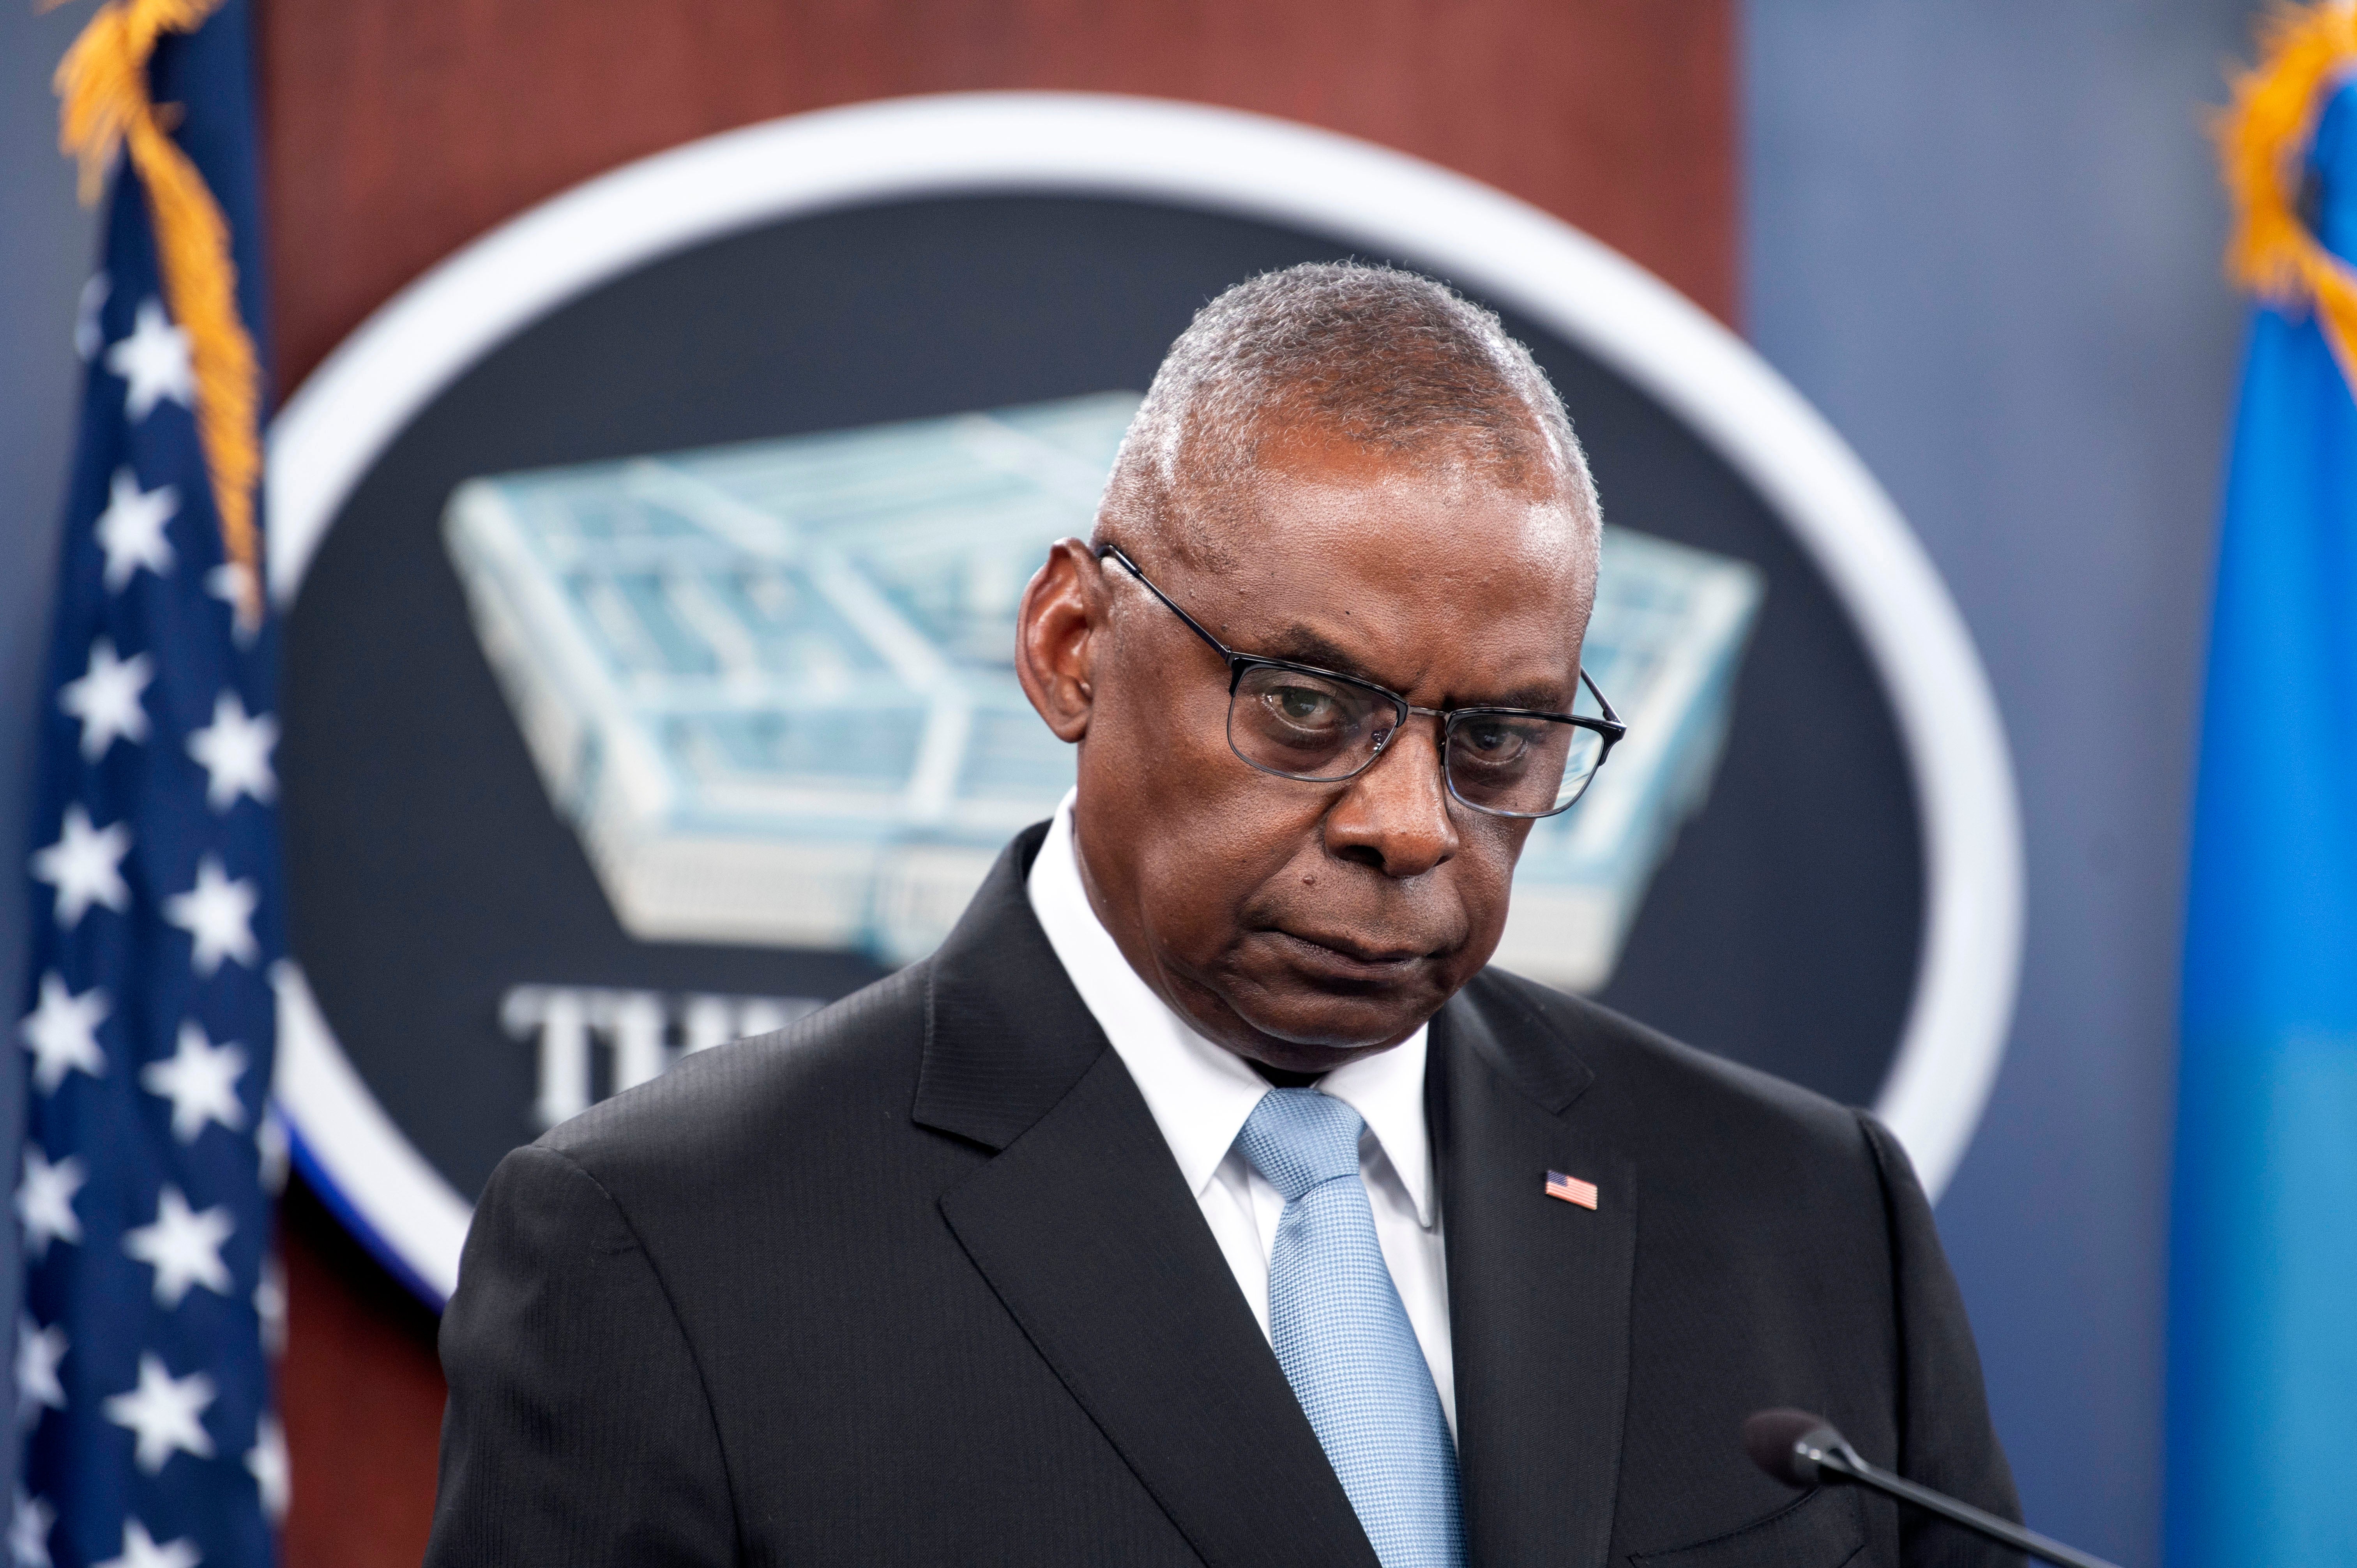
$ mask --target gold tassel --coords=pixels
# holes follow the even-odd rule
[[[147,63],[161,32],[193,33],[221,0],[107,0],[72,45],[57,70],[54,85],[60,98],[60,149],[79,161],[82,200],[95,202],[118,147],[125,146],[146,199],[156,236],[164,293],[170,316],[189,339],[200,441],[222,531],[225,556],[239,576],[238,614],[247,627],[258,626],[264,607],[254,500],[262,468],[259,425],[260,372],[254,343],[237,310],[235,269],[227,221],[195,166],[167,133],[168,108],[160,110],[148,100]]]
[[[2328,0],[2309,7],[2281,6],[2261,27],[2261,60],[2233,81],[2233,102],[2213,125],[2235,221],[2226,256],[2229,278],[2275,306],[2287,310],[2314,309],[2346,382],[2357,389],[2357,274],[2317,241],[2296,207],[2307,149],[2327,93],[2357,59],[2357,6],[2345,0]]]

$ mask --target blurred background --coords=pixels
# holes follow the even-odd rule
[[[2248,59],[2253,7],[2237,0],[2076,0],[2070,5],[1882,0],[1200,1],[1089,8],[1045,0],[681,0],[658,7],[601,0],[259,0],[254,10],[276,386],[291,390],[376,306],[444,255],[540,199],[630,158],[737,124],[858,99],[955,89],[1056,87],[1140,93],[1251,108],[1413,152],[1537,204],[1650,268],[1744,337],[1836,426],[1900,504],[1959,604],[1996,691],[2019,783],[2027,842],[2028,930],[2018,1007],[1993,1099],[1937,1215],[1979,1335],[1994,1410],[2036,1527],[2126,1564],[2160,1558],[2169,1176],[2189,812],[2223,448],[2245,315],[2220,271],[2227,217],[2203,127],[2233,59]],[[37,705],[79,375],[71,327],[98,234],[57,148],[52,68],[87,16],[0,5],[0,715]],[[283,1390],[296,1486],[285,1556],[295,1566],[415,1562],[429,1507],[440,1395],[431,1318],[297,1182],[283,1215],[293,1313]],[[26,831],[29,725],[0,723],[0,836]],[[16,878],[0,880],[0,993],[23,994],[27,907]]]

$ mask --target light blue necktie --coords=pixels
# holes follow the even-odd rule
[[[1459,1568],[1463,1562],[1455,1449],[1433,1380],[1380,1248],[1361,1175],[1359,1148],[1363,1122],[1351,1107],[1313,1089],[1274,1089],[1258,1102],[1236,1141],[1238,1149],[1286,1199],[1269,1264],[1268,1306],[1275,1353],[1384,1568]]]

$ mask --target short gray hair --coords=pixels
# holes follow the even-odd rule
[[[1473,466],[1513,486],[1557,488],[1591,539],[1601,517],[1589,467],[1559,397],[1525,347],[1508,336],[1496,316],[1433,280],[1392,266],[1319,262],[1268,273],[1232,287],[1204,306],[1170,348],[1121,444],[1099,512],[1097,535],[1130,521],[1163,534],[1184,554],[1219,554],[1201,527],[1253,471],[1264,439],[1289,425],[1308,424],[1370,446]]]

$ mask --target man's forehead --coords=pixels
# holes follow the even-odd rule
[[[1512,440],[1503,440],[1500,431],[1485,424],[1438,424],[1379,439],[1362,437],[1325,417],[1287,418],[1287,406],[1280,404],[1265,413],[1253,446],[1248,475],[1255,480],[1291,479],[1304,483],[1361,484],[1423,482],[1508,489],[1537,497],[1563,493],[1565,477],[1555,465],[1533,457],[1548,450],[1544,433],[1528,418],[1512,421]]]
[[[1503,483],[1480,467],[1458,463],[1394,459],[1368,459],[1263,468],[1244,483],[1234,505],[1211,510],[1204,518],[1206,555],[1231,563],[1254,559],[1341,575],[1380,577],[1405,571],[1462,579],[1512,597],[1582,597],[1597,565],[1594,532],[1560,487],[1541,481]]]

